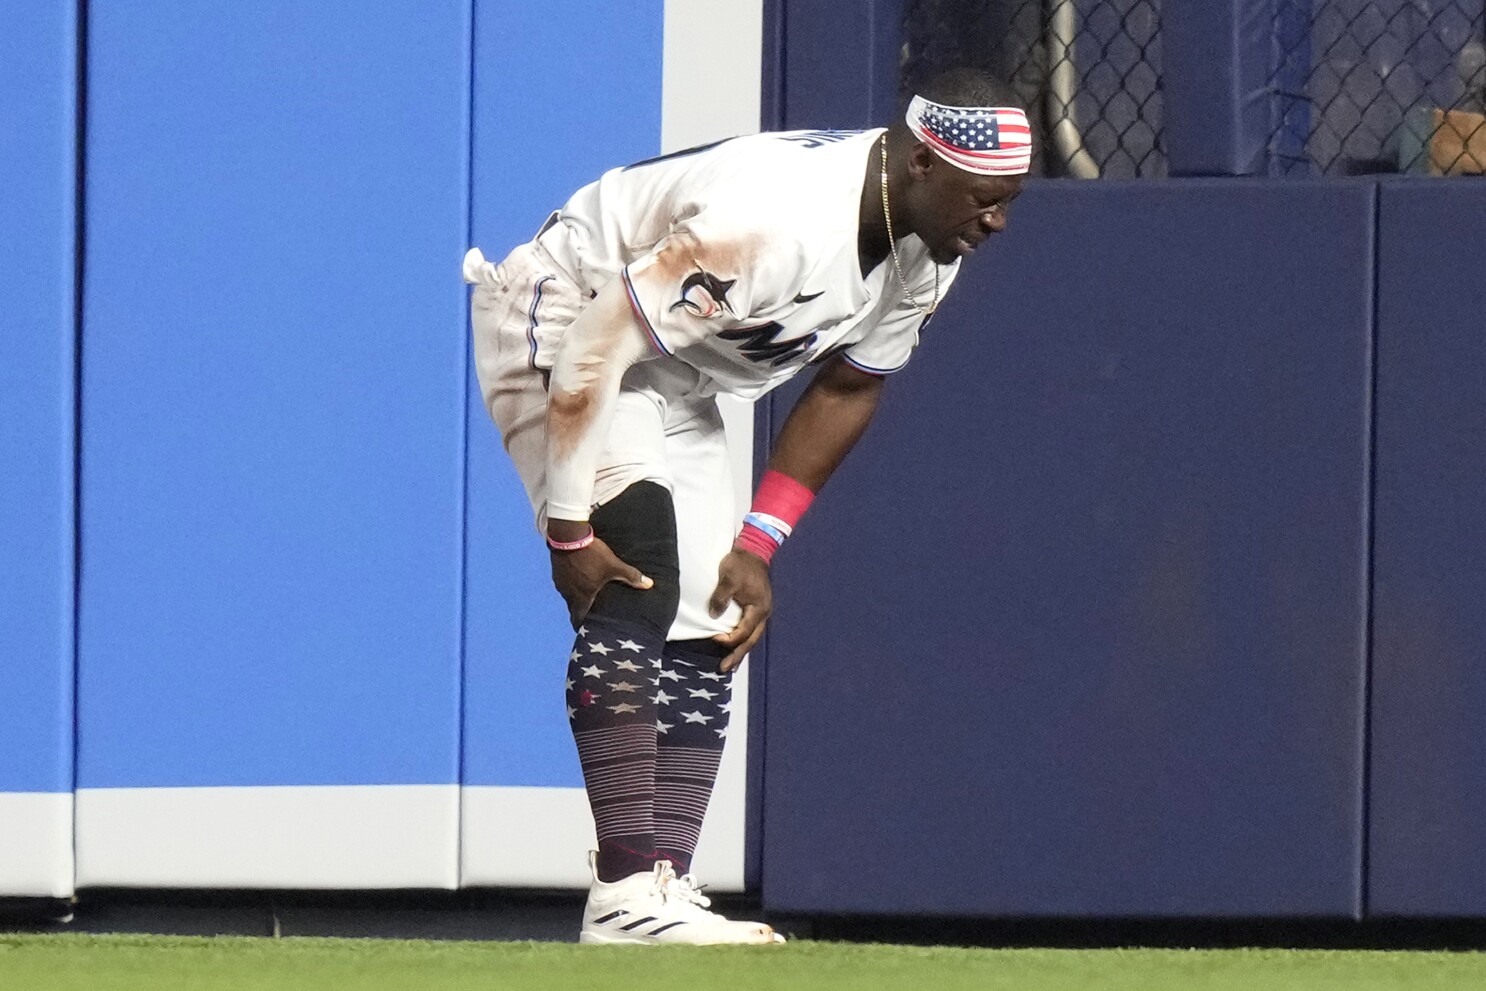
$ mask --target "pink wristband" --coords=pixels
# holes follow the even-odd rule
[[[567,552],[582,549],[592,544],[596,538],[591,526],[589,532],[584,536],[576,540],[567,542],[556,541],[548,535],[546,538],[548,546],[554,550]]]
[[[749,552],[762,559],[766,564],[770,563],[775,552],[780,545],[762,531],[749,524],[745,523],[735,540],[734,548]]]
[[[750,511],[735,541],[734,547],[758,556],[767,564],[813,501],[814,493],[800,482],[778,471],[769,470],[764,473]]]
[[[752,504],[752,511],[774,517],[793,529],[815,498],[815,493],[798,481],[778,471],[769,470],[764,473]]]

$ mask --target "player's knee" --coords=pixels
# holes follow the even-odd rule
[[[669,491],[658,483],[643,481],[628,486],[620,495],[594,510],[591,521],[595,532],[619,558],[639,570],[654,582],[652,588],[643,590],[612,582],[605,586],[596,599],[589,614],[642,625],[653,629],[663,640],[675,617],[680,599],[679,568],[674,505]]]

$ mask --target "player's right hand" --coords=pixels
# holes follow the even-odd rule
[[[712,640],[731,649],[718,668],[720,672],[727,673],[736,667],[762,636],[766,622],[772,612],[772,589],[768,566],[762,559],[747,551],[734,548],[723,559],[719,566],[719,580],[709,601],[708,610],[714,618],[721,615],[731,600],[741,607],[740,618],[732,631],[714,636]]]
[[[637,569],[620,560],[602,540],[596,538],[587,547],[573,551],[550,550],[553,583],[567,604],[571,623],[575,628],[583,622],[600,590],[610,581],[617,581],[641,590],[652,588],[653,582]]]

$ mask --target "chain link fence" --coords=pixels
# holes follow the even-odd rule
[[[1279,109],[1269,151],[1281,174],[1357,174],[1391,172],[1434,174],[1481,174],[1486,168],[1486,49],[1483,45],[1484,0],[1276,0],[1274,27],[1277,55],[1272,87]]]
[[[1339,175],[1396,172],[1439,175],[1486,174],[1486,0],[1270,0],[1270,89],[1272,129],[1268,150],[1271,175]],[[902,86],[954,65],[975,65],[1011,81],[1026,103],[1036,135],[1032,174],[1050,176],[1160,177],[1168,174],[1163,132],[1161,0],[908,0],[905,10]]]
[[[1033,175],[1126,178],[1165,176],[1167,168],[1162,129],[1160,0],[912,0],[906,5],[902,81],[905,90],[938,71],[958,65],[975,65],[1010,81],[1026,103],[1035,133]]]

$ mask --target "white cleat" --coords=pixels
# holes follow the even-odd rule
[[[578,942],[585,944],[671,945],[754,944],[782,943],[785,939],[763,923],[734,922],[707,910],[708,900],[700,894],[691,878],[679,879],[669,861],[658,861],[652,871],[634,874],[613,883],[598,880],[595,854],[590,852],[590,867],[593,877]]]

